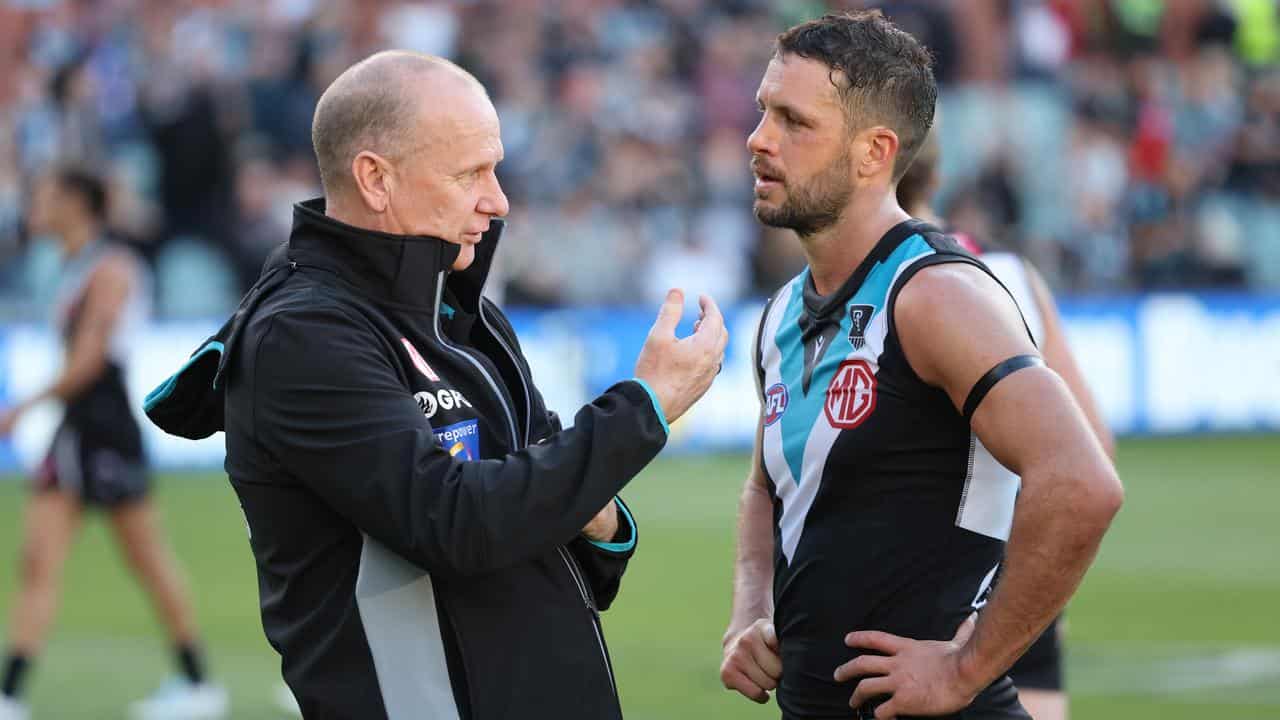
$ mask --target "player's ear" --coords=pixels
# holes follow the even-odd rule
[[[898,136],[892,129],[882,126],[875,126],[861,133],[865,149],[858,167],[858,175],[862,178],[874,177],[887,170],[891,173],[900,146]]]

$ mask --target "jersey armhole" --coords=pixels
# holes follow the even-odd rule
[[[764,304],[753,342],[752,349],[753,356],[752,361],[753,375],[756,385],[758,402],[763,402],[764,390],[764,377],[765,373],[763,361],[763,332],[773,305],[781,291],[768,298]]]
[[[914,378],[923,383],[909,361],[897,335],[894,311],[898,295],[908,282],[920,271],[930,266],[955,263],[970,265],[979,269],[996,282],[1006,293],[1018,311],[1024,330],[1034,346],[1039,347],[1022,310],[1013,294],[1003,282],[987,267],[978,259],[962,254],[941,252],[921,258],[913,263],[902,272],[893,285],[888,296],[886,311],[887,315],[887,325],[886,346],[892,343],[901,353],[904,364]]]

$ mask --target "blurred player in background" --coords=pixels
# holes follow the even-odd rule
[[[783,718],[828,717],[890,718],[929,716],[983,720],[1027,718],[1006,671],[1060,612],[1082,579],[1124,497],[1117,476],[1064,382],[1044,365],[1013,300],[982,262],[937,228],[913,218],[898,205],[894,189],[930,130],[937,93],[928,51],[876,11],[825,16],[782,32],[756,95],[762,116],[748,141],[756,183],[754,213],[763,224],[795,230],[809,266],[766,304],[755,351],[761,410],[754,461],[742,499],[733,611],[725,637],[721,679],[725,686],[762,703],[775,686]]]
[[[1014,297],[1049,368],[1055,370],[1067,384],[1107,454],[1114,459],[1114,440],[1102,417],[1067,343],[1055,301],[1039,273],[1024,258],[1013,252],[987,246],[965,235],[957,234],[958,238],[980,257]],[[1024,706],[1034,720],[1067,720],[1068,702],[1063,683],[1063,662],[1061,644],[1061,621],[1059,617],[1036,641],[1009,671]],[[928,135],[917,156],[898,184],[897,196],[900,206],[914,217],[941,227],[945,225],[930,206],[939,184],[940,147],[936,129]]]
[[[225,690],[207,681],[190,596],[182,572],[161,530],[151,499],[140,430],[126,393],[124,365],[130,334],[148,315],[149,291],[145,267],[133,253],[109,240],[104,227],[108,196],[101,178],[80,168],[62,168],[39,181],[28,217],[32,234],[56,236],[61,245],[64,264],[56,301],[54,323],[65,344],[65,364],[57,379],[47,389],[0,413],[0,437],[11,433],[22,414],[45,400],[61,400],[66,410],[47,457],[36,473],[26,513],[26,532],[19,567],[19,586],[8,628],[10,645],[0,679],[0,720],[20,720],[29,716],[21,694],[28,667],[44,644],[55,613],[63,568],[86,506],[103,509],[130,566],[153,603],[174,644],[181,677],[165,684],[152,696],[130,706],[131,717],[141,720],[190,720],[224,717],[228,702]]]

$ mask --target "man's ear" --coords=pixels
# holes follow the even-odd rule
[[[899,138],[894,130],[881,126],[876,126],[864,131],[862,139],[865,151],[858,165],[857,171],[860,178],[870,178],[878,175],[887,169],[891,175],[900,146]]]
[[[370,211],[377,213],[385,212],[390,202],[390,196],[394,181],[390,176],[390,164],[385,158],[371,151],[359,152],[352,161],[351,170],[354,182],[363,202]]]

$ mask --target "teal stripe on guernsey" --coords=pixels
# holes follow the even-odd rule
[[[624,518],[630,529],[630,539],[625,543],[601,542],[588,539],[588,542],[601,549],[612,552],[622,553],[630,551],[635,547],[637,536],[637,529],[634,521],[629,511],[626,507],[619,499],[615,498],[615,504],[620,515]]]
[[[806,269],[800,281],[794,284],[784,315],[774,338],[781,355],[780,375],[788,390],[790,404],[780,420],[784,456],[796,485],[801,481],[806,446],[812,429],[822,413],[828,386],[840,364],[854,351],[850,340],[851,319],[848,312],[842,313],[840,328],[813,372],[808,394],[803,393],[804,352],[799,321],[803,309],[803,290],[810,271]],[[910,259],[930,252],[932,248],[921,235],[915,234],[904,241],[884,260],[874,265],[861,286],[846,304],[866,304],[874,307],[872,318],[865,319],[863,327],[867,327],[876,313],[882,312],[894,277],[901,265]]]
[[[809,272],[806,268],[799,281],[792,284],[792,291],[774,340],[781,352],[780,376],[788,391],[789,404],[780,420],[784,457],[791,471],[792,478],[798,486],[801,477],[802,459],[809,432],[822,409],[826,381],[820,378],[816,367],[808,395],[803,393],[802,384],[804,365],[804,350],[801,339],[800,317],[803,312],[803,289],[808,280]]]

